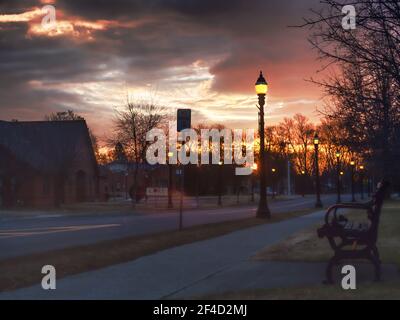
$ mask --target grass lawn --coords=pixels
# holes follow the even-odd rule
[[[382,212],[379,233],[378,248],[380,252],[381,258],[383,264],[396,264],[399,269],[399,280],[376,283],[375,282],[358,284],[357,290],[351,291],[344,291],[339,285],[331,286],[320,285],[305,287],[283,288],[237,292],[228,293],[218,296],[213,296],[207,297],[213,299],[315,299],[400,299],[400,201],[390,201],[385,204]],[[332,255],[332,251],[326,239],[319,239],[315,233],[319,225],[293,235],[278,244],[269,247],[259,252],[253,259],[258,261],[327,262]],[[349,217],[353,220],[362,221],[366,219],[366,214],[352,211],[348,213]]]
[[[326,286],[322,285],[305,287],[281,288],[261,290],[263,289],[228,293],[221,295],[201,297],[205,299],[215,300],[400,300],[400,282],[395,282],[393,283],[371,283],[359,285],[356,290],[345,291],[340,286]]]
[[[269,223],[275,223],[284,220],[308,214],[316,210],[307,210],[277,214],[270,220],[252,218],[192,227],[179,231],[173,231],[141,236],[132,237],[54,251],[0,261],[0,291],[7,291],[40,283],[42,276],[40,272],[43,265],[52,265],[56,267],[58,279],[66,276],[102,268],[120,263],[126,262],[170,248],[220,236],[236,231]]]
[[[90,216],[96,215],[125,214],[156,214],[172,212],[177,212],[179,209],[179,199],[178,195],[173,197],[174,209],[167,209],[167,198],[158,199],[150,198],[147,203],[143,201],[133,206],[130,200],[121,199],[115,200],[111,200],[107,202],[89,202],[64,205],[59,208],[40,208],[42,209],[24,207],[0,210],[0,216],[6,215],[12,217],[24,216],[51,215]],[[195,197],[185,197],[184,204],[185,210],[205,210],[226,208],[247,207],[255,207],[258,202],[258,195],[255,195],[255,202],[251,201],[250,195],[240,195],[238,203],[236,195],[224,195],[222,198],[222,206],[218,205],[218,197],[214,196],[200,196],[198,205]],[[272,203],[287,201],[291,201],[293,198],[281,195],[272,200],[269,196],[268,202]]]

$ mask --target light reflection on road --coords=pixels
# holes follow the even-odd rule
[[[122,226],[119,224],[108,224],[104,225],[90,225],[70,226],[58,227],[38,228],[18,229],[8,230],[4,230],[0,231],[0,239],[19,237],[24,237],[29,236],[40,235],[56,233],[69,232],[74,232],[88,230],[108,228],[118,227]]]

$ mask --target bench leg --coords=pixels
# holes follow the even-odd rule
[[[381,263],[379,252],[377,247],[375,245],[372,249],[372,252],[373,256],[377,258],[377,260]]]
[[[381,264],[379,258],[373,254],[371,256],[370,254],[369,260],[373,263],[375,270],[375,277],[374,281],[378,282],[379,281],[381,280]]]
[[[326,279],[324,282],[324,284],[328,284],[329,285],[334,284],[332,272],[333,272],[333,267],[339,264],[339,260],[337,256],[336,255],[332,257],[328,263],[326,270]]]

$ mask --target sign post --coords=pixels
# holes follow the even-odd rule
[[[186,129],[190,129],[191,127],[191,109],[178,109],[177,114],[177,132],[179,133]],[[177,174],[180,175],[180,194],[179,217],[179,230],[183,230],[183,206],[184,188],[184,184],[185,170],[184,165],[180,164],[181,169],[177,169]],[[182,151],[185,145],[185,141],[183,141],[181,145],[181,149]]]

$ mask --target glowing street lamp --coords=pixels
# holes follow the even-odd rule
[[[255,91],[258,96],[259,106],[258,105],[259,113],[259,125],[260,147],[260,159],[259,163],[260,175],[260,196],[259,203],[257,211],[257,217],[262,218],[266,218],[268,219],[272,216],[268,207],[266,189],[266,173],[265,160],[266,156],[265,151],[265,128],[264,109],[266,97],[268,90],[268,84],[263,75],[262,70],[255,85]]]
[[[364,173],[365,167],[362,165],[359,166],[360,176],[360,187],[361,199],[364,200]]]
[[[218,166],[218,206],[222,206],[222,171],[223,163],[221,160],[218,164],[219,168]]]
[[[173,158],[174,154],[173,152],[168,152],[168,169],[169,173],[168,186],[168,209],[172,209],[173,208],[172,195],[172,180],[173,174],[172,170],[171,159]]]
[[[340,152],[336,152],[335,156],[336,156],[337,175],[337,203],[341,203],[341,175],[343,175],[341,171],[340,164],[340,156],[341,156]]]
[[[306,172],[307,171],[303,170],[301,172],[301,182],[302,196],[304,199],[305,195],[305,188]]]
[[[275,185],[276,179],[275,175],[277,171],[275,168],[272,168],[271,173],[272,171],[272,198],[275,199]]]
[[[315,168],[316,188],[316,202],[315,207],[318,208],[322,208],[323,206],[320,195],[320,186],[319,167],[319,137],[317,132],[316,131],[314,138],[315,158]]]
[[[352,198],[352,202],[356,202],[355,195],[355,187],[354,182],[355,166],[356,164],[354,160],[353,159],[350,163],[351,169],[351,186]]]
[[[251,168],[253,173],[251,177],[251,192],[252,190],[251,197],[251,202],[254,203],[255,201],[255,194],[254,196],[255,190],[255,176],[258,169],[258,167],[257,163],[254,163]]]

